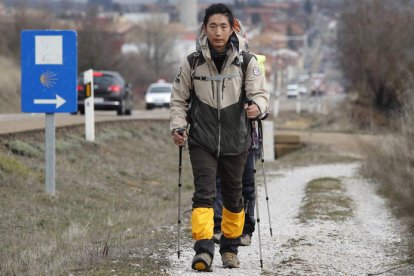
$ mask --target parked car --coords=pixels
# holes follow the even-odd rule
[[[299,88],[298,84],[289,84],[286,89],[286,94],[288,98],[294,98],[298,96],[299,94]]]
[[[95,110],[116,110],[118,115],[131,115],[133,108],[133,96],[131,88],[132,86],[124,80],[120,73],[113,71],[93,71],[94,97],[94,106]],[[83,73],[78,79],[78,111],[82,114],[84,114],[85,87],[83,81]]]
[[[159,108],[164,107],[165,107],[169,108],[171,95],[173,87],[172,83],[168,83],[162,80],[160,80],[156,83],[154,83],[150,84],[147,90],[145,97],[146,105],[146,109],[148,110],[159,107]]]

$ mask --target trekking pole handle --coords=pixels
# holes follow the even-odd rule
[[[256,104],[251,100],[247,100],[247,102],[245,102],[249,105],[248,106],[254,105],[252,104]],[[258,116],[257,118],[251,118],[248,120],[255,121],[259,120]]]
[[[180,136],[183,136],[185,129],[183,128],[177,128],[176,131]]]
[[[172,136],[175,132],[176,133],[182,137],[183,137],[184,133],[187,130],[184,128],[177,128],[172,131]],[[185,138],[184,140],[184,144],[178,146],[181,148],[185,146],[186,140]]]
[[[270,114],[271,113],[268,112],[264,113],[259,119],[259,117],[255,119],[251,119],[251,120],[255,120],[260,121],[258,120],[263,120],[267,119]],[[248,100],[247,103],[249,107],[251,105],[255,103],[251,100]]]

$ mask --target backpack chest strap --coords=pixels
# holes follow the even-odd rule
[[[229,79],[234,78],[241,77],[241,74],[239,73],[235,73],[231,74],[223,74],[211,76],[196,76],[192,77],[196,80],[207,81],[222,81],[225,79]]]

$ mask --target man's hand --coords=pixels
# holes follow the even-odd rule
[[[178,146],[184,146],[187,139],[187,135],[185,129],[176,129],[172,134],[173,139],[174,143]]]
[[[254,103],[250,104],[250,105],[246,103],[245,105],[246,115],[247,113],[247,118],[252,119],[256,119],[260,114],[260,110],[256,104]]]

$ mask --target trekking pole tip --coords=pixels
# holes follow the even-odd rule
[[[263,260],[261,258],[260,262],[260,266],[262,270],[263,268]]]
[[[272,229],[272,228],[270,228],[270,234],[273,238]]]
[[[180,258],[180,251],[177,251],[177,254],[179,260]]]

